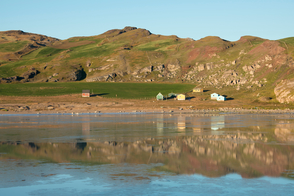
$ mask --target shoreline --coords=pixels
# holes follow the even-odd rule
[[[273,114],[277,113],[294,114],[294,106],[275,103],[258,103],[245,100],[235,100],[220,102],[212,100],[207,100],[203,101],[199,99],[194,99],[182,101],[170,100],[158,101],[154,99],[126,99],[97,97],[83,98],[78,94],[76,95],[48,96],[49,97],[18,97],[0,96],[0,116],[9,115],[56,114],[129,114],[158,113],[166,113],[170,114],[174,113],[211,114],[229,113],[236,114],[250,113],[261,114]]]
[[[132,115],[155,114],[188,114],[211,115],[220,115],[241,114],[281,114],[294,115],[294,110],[286,109],[285,110],[279,109],[272,110],[258,109],[223,109],[225,110],[219,109],[212,109],[190,110],[185,109],[179,110],[169,110],[165,109],[159,110],[149,110],[151,109],[143,110],[119,110],[109,109],[111,110],[92,111],[78,110],[56,111],[45,111],[47,110],[39,111],[13,111],[0,112],[0,116],[23,116],[23,115],[27,116],[50,115],[77,115],[75,116],[82,115]]]

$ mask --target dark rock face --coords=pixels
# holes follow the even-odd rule
[[[23,73],[21,77],[26,81],[28,81],[28,80],[33,78],[38,74],[40,73],[38,70],[32,69],[28,71],[24,73]]]
[[[70,81],[78,81],[82,80],[86,78],[86,73],[82,67],[81,69],[79,69],[70,73],[70,75],[68,79]]]
[[[20,76],[14,76],[5,78],[1,78],[0,81],[0,83],[5,83],[22,82],[30,82],[36,75],[40,73],[39,71],[33,68],[32,69],[24,73]]]
[[[126,32],[129,31],[137,29],[137,27],[133,27],[127,26],[122,30]]]
[[[23,79],[23,77],[15,76],[11,76],[13,77],[2,78],[0,79],[0,83],[8,83],[17,82]]]

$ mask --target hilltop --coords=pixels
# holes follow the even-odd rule
[[[231,42],[215,36],[210,36],[197,40],[180,38],[174,35],[168,36],[156,35],[147,30],[134,27],[126,27],[122,29],[113,29],[99,35],[87,37],[75,37],[64,40],[60,40],[42,35],[27,33],[20,31],[8,31],[0,32],[0,79],[0,83],[31,82],[62,82],[75,81],[98,82],[157,82],[180,83],[191,83],[201,87],[219,90],[229,89],[238,93],[240,97],[250,97],[262,102],[268,102],[276,98],[281,103],[289,103],[293,104],[294,96],[294,37],[277,40],[269,40],[251,36],[243,36],[237,41]]]

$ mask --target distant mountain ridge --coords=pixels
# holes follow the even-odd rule
[[[99,35],[86,37],[75,37],[63,40],[21,31],[8,31],[0,32],[0,83],[21,82],[52,82],[81,81],[93,82],[98,81],[111,82],[179,82],[194,83],[200,86],[213,86],[217,89],[226,88],[233,88],[237,90],[254,91],[263,91],[267,97],[274,95],[274,89],[282,80],[289,81],[294,81],[294,37],[277,40],[269,40],[251,36],[243,36],[238,41],[230,42],[214,36],[210,36],[197,40],[180,38],[174,35],[168,36],[156,35],[147,30],[134,27],[126,27],[122,29],[113,29]]]

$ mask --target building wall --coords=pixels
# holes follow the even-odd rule
[[[203,92],[203,89],[193,89],[193,92]]]
[[[225,101],[225,97],[223,97],[219,96],[217,99],[217,101]]]
[[[163,100],[164,98],[162,94],[158,94],[156,97],[157,100]]]
[[[82,93],[82,97],[90,97],[90,93]]]
[[[211,94],[211,99],[218,99],[216,98],[220,95],[216,94]]]
[[[183,94],[177,96],[177,100],[185,100],[185,95],[181,95]]]

